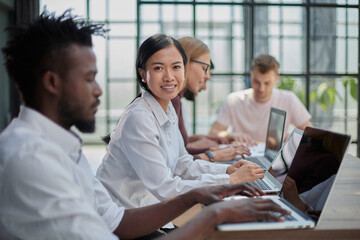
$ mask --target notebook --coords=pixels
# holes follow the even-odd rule
[[[282,145],[282,141],[284,133],[285,122],[286,118],[286,112],[282,110],[272,107],[270,111],[268,126],[267,131],[267,135],[265,141],[265,150],[263,156],[256,156],[252,157],[252,156],[245,157],[244,159],[255,163],[262,167],[264,170],[268,170],[270,167],[274,158],[280,150]]]
[[[276,176],[284,176],[288,171],[288,169],[294,157],[303,135],[303,131],[295,128],[291,133],[281,149],[273,160],[271,167]],[[281,191],[282,185],[270,172],[266,171],[265,170],[263,179],[258,179],[253,182],[252,183],[259,188],[268,193],[277,193]]]
[[[284,175],[294,176],[295,180],[298,176],[306,178],[295,182],[300,196],[306,204],[310,205],[316,210],[320,211],[320,219],[321,217],[321,212],[328,198],[328,195],[331,190],[336,174],[350,141],[351,136],[311,127],[307,127],[304,131],[303,135],[288,172]],[[258,230],[296,228],[314,228],[315,223],[311,218],[296,208],[283,197],[271,195],[273,196],[262,196],[262,198],[270,198],[282,207],[286,209],[291,209],[293,218],[292,220],[286,219],[285,222],[251,222],[245,223],[223,224],[219,225],[218,229],[222,231]],[[330,166],[317,169],[312,167],[311,165],[304,167],[304,163],[312,163],[312,161],[323,161]],[[306,187],[305,182],[312,183],[311,189],[301,193],[300,190]],[[320,175],[325,176],[321,180],[314,172],[318,170]],[[326,189],[326,191],[318,191],[318,189]],[[335,164],[330,164],[330,161],[334,161]],[[308,202],[310,198],[314,202]]]

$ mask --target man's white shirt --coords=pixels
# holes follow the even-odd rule
[[[67,131],[38,112],[29,108],[22,106],[19,115],[0,135],[0,239],[118,239],[112,233],[123,217],[124,209],[113,202],[104,188],[92,174],[88,163],[81,151],[81,141],[74,133]]]

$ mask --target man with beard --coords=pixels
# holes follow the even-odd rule
[[[0,239],[118,239],[113,233],[122,238],[133,238],[149,234],[179,215],[196,203],[211,204],[186,226],[171,233],[174,240],[181,237],[190,238],[204,238],[215,229],[216,225],[225,221],[247,221],[264,218],[280,221],[284,219],[273,215],[267,211],[287,213],[272,202],[258,199],[246,199],[242,201],[230,201],[215,203],[225,196],[238,192],[253,196],[264,193],[247,184],[197,189],[161,203],[143,208],[125,210],[113,202],[109,194],[101,183],[92,175],[88,162],[81,150],[81,139],[70,129],[73,125],[83,132],[93,132],[95,128],[95,115],[102,92],[95,78],[97,72],[95,55],[92,49],[91,34],[105,34],[102,25],[92,25],[83,20],[75,20],[67,10],[60,18],[45,12],[29,26],[13,28],[13,36],[4,49],[5,63],[9,76],[15,83],[20,93],[23,103],[19,115],[0,135]]]

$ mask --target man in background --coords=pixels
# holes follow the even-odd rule
[[[263,54],[254,59],[252,63],[252,71],[250,75],[251,84],[252,88],[236,92],[229,94],[225,102],[219,112],[216,120],[213,124],[210,130],[210,134],[217,134],[218,136],[227,137],[229,141],[234,141],[238,140],[250,143],[259,142],[265,142],[268,119],[271,107],[278,108],[287,112],[284,132],[287,133],[290,125],[300,129],[304,130],[306,126],[311,126],[310,120],[311,116],[296,95],[292,92],[284,90],[280,90],[275,88],[280,78],[278,71],[280,66],[275,58],[267,54]],[[227,132],[228,126],[232,126],[233,132],[231,133]]]

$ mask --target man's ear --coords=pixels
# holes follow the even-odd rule
[[[277,85],[280,79],[280,75],[278,74],[276,74],[275,85]]]
[[[62,82],[60,77],[57,73],[50,71],[46,71],[48,72],[45,72],[42,78],[42,84],[45,90],[51,94],[55,95],[59,95],[61,92],[62,87],[61,89]]]

